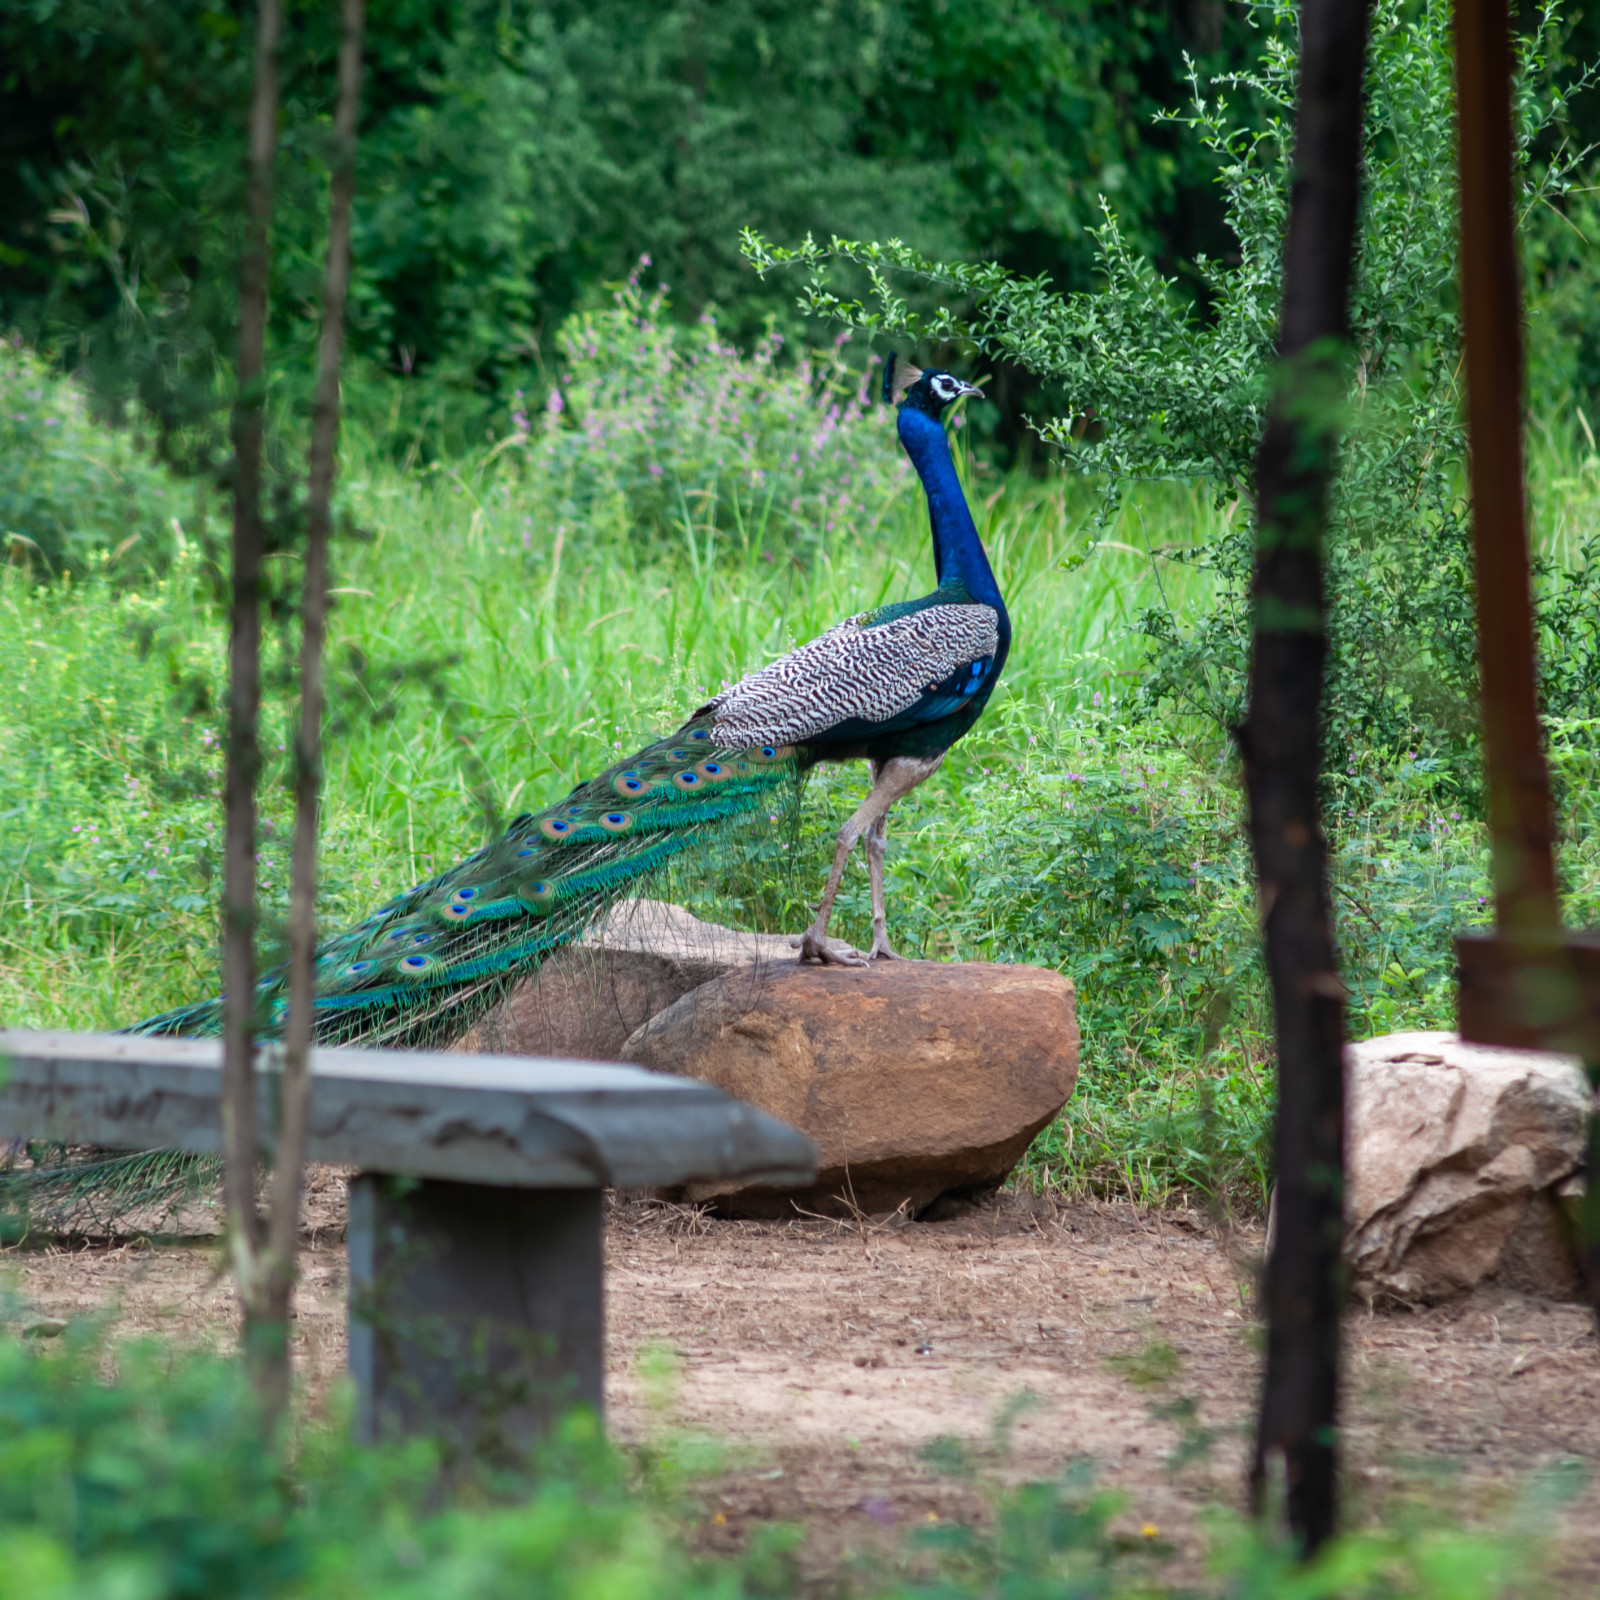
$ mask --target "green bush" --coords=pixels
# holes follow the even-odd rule
[[[1264,1194],[1272,1058],[1240,798],[1226,748],[1140,710],[1134,619],[1160,589],[1185,621],[1203,613],[1209,595],[1190,569],[1155,569],[1126,540],[1164,545],[1216,525],[1203,496],[1154,485],[1130,493],[1117,533],[1082,560],[1090,497],[1076,484],[977,479],[972,499],[1011,602],[1020,642],[994,705],[933,781],[897,809],[889,833],[888,898],[896,947],[924,956],[1044,962],[1077,981],[1084,1071],[1065,1117],[1034,1149],[1034,1180],[1161,1201],[1180,1188],[1256,1206]],[[930,576],[924,511],[907,483],[876,527],[863,525],[860,499],[836,531],[794,520],[764,548],[723,535],[708,499],[688,496],[694,539],[635,520],[621,468],[567,422],[590,414],[576,385],[556,439],[545,416],[495,458],[400,472],[353,434],[342,491],[372,539],[339,543],[319,913],[328,929],[352,924],[399,889],[476,849],[500,817],[547,802],[731,678],[868,604],[925,591]],[[0,656],[14,691],[0,709],[0,1017],[13,1026],[117,1027],[214,991],[224,631],[192,548],[157,582],[119,588],[98,576],[44,584],[17,569],[0,574]],[[1348,762],[1339,783],[1333,872],[1356,1033],[1446,1024],[1452,1009],[1451,933],[1484,915],[1485,841],[1435,759]],[[686,869],[658,887],[714,919],[780,932],[802,927],[822,887],[838,825],[862,798],[863,771],[827,768],[810,785],[795,839],[777,829],[741,874]],[[293,635],[270,629],[260,872],[267,937],[281,925],[288,879],[287,678]],[[697,374],[674,354],[624,382],[663,401],[649,429],[615,446],[637,469],[670,431],[707,487],[743,443],[706,439]],[[1562,856],[1577,921],[1600,912],[1592,812],[1596,741],[1588,721],[1561,722],[1552,754],[1572,814]],[[1553,487],[1535,497],[1586,526],[1591,503],[1561,486],[1575,479],[1600,500],[1600,465],[1565,455],[1539,460]],[[860,941],[870,936],[866,873],[857,863],[837,901],[837,932]],[[760,387],[727,416],[773,404],[786,437],[820,424],[826,414]],[[562,472],[596,490],[589,514],[562,524]],[[743,362],[709,355],[708,391],[748,373]]]
[[[1024,271],[1046,266],[1087,282],[1097,193],[1113,193],[1141,246],[1179,254],[1218,230],[1207,156],[1149,121],[1181,82],[1186,48],[1214,63],[1248,58],[1251,32],[1229,7],[1127,9],[1108,0],[843,0],[820,7],[733,0],[709,8],[692,0],[392,0],[369,19],[354,233],[348,398],[375,426],[396,414],[401,445],[475,447],[516,387],[543,397],[554,331],[575,310],[595,304],[647,249],[690,320],[712,304],[747,344],[785,304],[743,267],[737,230],[886,229],[943,252],[997,254]],[[77,367],[92,359],[106,382],[169,418],[206,410],[215,366],[230,366],[245,118],[254,34],[245,12],[218,2],[178,11],[159,0],[4,0],[0,5],[0,122],[11,134],[0,176],[0,320]],[[337,14],[318,4],[286,7],[272,310],[274,351],[310,370],[320,263]]]
[[[122,578],[162,570],[185,538],[183,523],[194,521],[198,491],[176,480],[126,432],[106,428],[92,417],[83,392],[18,342],[0,343],[0,557],[43,576],[104,569]]]
[[[257,1597],[468,1596],[573,1600],[656,1600],[692,1596],[736,1600],[741,1575],[690,1559],[664,1507],[630,1485],[629,1463],[605,1444],[593,1416],[578,1412],[517,1476],[471,1477],[442,1493],[436,1454],[427,1443],[365,1451],[348,1444],[343,1424],[309,1424],[287,1450],[270,1442],[239,1364],[149,1343],[108,1346],[99,1330],[86,1326],[58,1352],[0,1337],[0,1596],[58,1600],[253,1600]],[[98,1370],[109,1360],[117,1371],[108,1383]]]
[[[632,537],[686,545],[692,560],[711,559],[717,535],[786,562],[809,556],[837,530],[871,530],[908,483],[909,470],[871,390],[874,357],[861,374],[845,366],[840,346],[781,365],[782,336],[771,332],[747,358],[725,341],[710,313],[689,330],[667,322],[665,291],[643,291],[636,271],[606,309],[573,317],[558,334],[561,382],[552,389],[536,427],[517,394],[511,432],[499,443],[521,463],[530,526],[576,528],[616,519]]]

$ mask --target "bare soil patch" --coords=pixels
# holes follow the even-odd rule
[[[1245,1260],[1259,1238],[1220,1239],[1190,1215],[1007,1195],[946,1221],[929,1223],[725,1222],[677,1208],[617,1202],[608,1224],[609,1427],[626,1444],[676,1430],[724,1440],[723,1470],[698,1485],[699,1537],[710,1548],[734,1547],[757,1521],[794,1521],[805,1529],[801,1569],[823,1582],[849,1553],[888,1554],[910,1529],[939,1518],[983,1516],[993,1484],[1055,1474],[1075,1459],[1092,1458],[1098,1480],[1127,1494],[1126,1524],[1194,1549],[1194,1514],[1208,1503],[1239,1504],[1258,1359]],[[1588,1465],[1592,1482],[1560,1517],[1555,1539],[1564,1593],[1600,1591],[1600,1353],[1586,1309],[1494,1290],[1426,1311],[1353,1312],[1347,1326],[1348,1451],[1354,1510],[1370,1516],[1399,1496],[1442,1499],[1461,1515],[1505,1515],[1541,1470],[1574,1458]],[[124,1330],[227,1345],[235,1316],[214,1240],[181,1244],[81,1244],[11,1253],[5,1264],[27,1316],[76,1317],[117,1307]],[[321,1174],[312,1194],[295,1352],[315,1406],[343,1370],[345,1272],[339,1174]],[[974,1471],[943,1476],[928,1447],[958,1440]],[[1210,1451],[1173,1470],[1204,1428]],[[997,1445],[996,1423],[1011,1414],[1007,1440]]]

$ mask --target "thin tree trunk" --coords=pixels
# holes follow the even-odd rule
[[[340,372],[349,263],[364,12],[363,0],[341,0],[342,41],[339,59],[330,219],[323,289],[323,317],[309,465],[307,540],[304,565],[299,721],[295,743],[296,805],[289,932],[289,1004],[281,1087],[281,1116],[260,1310],[264,1384],[274,1411],[287,1405],[290,1379],[288,1341],[310,1106],[309,1056],[313,1027],[316,867],[319,798],[322,775],[323,655],[326,625],[328,553],[340,410]]]
[[[1329,492],[1337,466],[1349,295],[1358,226],[1364,57],[1368,22],[1367,0],[1304,0],[1293,182],[1290,201],[1276,388],[1258,459],[1254,646],[1249,713],[1239,734],[1276,1026],[1279,1084],[1275,1137],[1276,1227],[1266,1271],[1267,1361],[1251,1481],[1258,1512],[1265,1509],[1280,1469],[1290,1531],[1306,1556],[1330,1536],[1336,1524],[1343,1164],[1343,987],[1338,974],[1318,791],[1322,760],[1321,704],[1326,643],[1322,556]]]
[[[258,0],[253,93],[250,113],[246,236],[240,269],[240,321],[237,396],[233,410],[234,498],[223,897],[223,961],[224,995],[222,1135],[230,1249],[245,1317],[246,1358],[254,1361],[252,1310],[257,1305],[260,1227],[255,1190],[259,1147],[253,1054],[255,1029],[256,795],[260,763],[258,720],[260,696],[260,591],[263,543],[261,501],[265,341],[273,172],[278,104],[277,53],[281,28],[280,0]]]

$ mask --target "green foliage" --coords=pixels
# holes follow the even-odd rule
[[[787,562],[815,556],[819,542],[845,525],[870,530],[906,487],[908,467],[871,394],[873,357],[860,374],[845,366],[840,347],[781,366],[782,336],[771,332],[748,359],[724,341],[710,313],[689,330],[665,321],[666,295],[642,291],[635,272],[607,309],[575,316],[558,335],[563,385],[551,391],[537,429],[517,396],[511,431],[496,448],[515,450],[523,494],[543,522],[569,528],[614,518],[640,539],[685,544],[694,561],[713,561],[719,537]]]
[[[924,592],[931,578],[924,509],[881,410],[834,423],[798,377],[728,353],[711,331],[670,332],[645,296],[574,325],[567,407],[468,459],[402,471],[355,428],[342,475],[345,510],[370,535],[338,543],[320,915],[334,929],[473,851],[515,811],[550,802],[735,677],[863,607]],[[1241,802],[1226,748],[1195,721],[1151,716],[1139,699],[1143,615],[1161,605],[1186,632],[1209,612],[1215,576],[1178,557],[1224,537],[1230,523],[1203,490],[1137,483],[1105,527],[1092,482],[1002,480],[969,462],[972,501],[1016,620],[1018,645],[992,709],[933,782],[894,813],[888,894],[897,946],[922,955],[1042,962],[1078,983],[1084,1071],[1065,1115],[1035,1143],[1027,1181],[1160,1200],[1176,1190],[1255,1207],[1265,1193],[1273,1073]],[[8,1025],[114,1027],[215,992],[218,745],[226,634],[192,545],[158,578],[133,583],[96,563],[67,581],[15,567],[0,577],[0,656],[14,691],[0,707],[0,1015]],[[1483,916],[1484,839],[1437,758],[1371,752],[1336,775],[1334,886],[1356,1033],[1449,1024],[1452,931]],[[812,781],[795,837],[777,829],[734,876],[674,876],[664,890],[716,919],[793,932],[819,894],[838,825],[862,795],[863,773],[841,768]],[[1533,501],[1553,598],[1590,582],[1582,538],[1600,507],[1600,454],[1559,428],[1535,434]],[[1599,740],[1585,714],[1556,721],[1551,752],[1568,819],[1562,858],[1574,919],[1600,918],[1600,861],[1592,845]],[[284,756],[293,632],[269,629],[261,874],[269,942],[286,909],[289,797]],[[802,456],[760,539],[745,473],[783,470],[784,441]],[[868,937],[867,875],[853,868],[837,902],[840,933]],[[37,405],[59,411],[54,378]]]
[[[58,1349],[0,1336],[0,1600],[368,1600],[449,1596],[456,1600],[774,1600],[798,1592],[784,1529],[759,1530],[739,1558],[692,1556],[693,1487],[667,1440],[628,1456],[606,1444],[592,1416],[575,1413],[522,1470],[469,1474],[446,1487],[428,1443],[362,1450],[348,1443],[342,1421],[304,1423],[290,1450],[264,1435],[257,1406],[238,1363],[149,1343],[112,1343],[103,1329],[76,1323]],[[1153,1526],[1127,1532],[1125,1498],[1095,1486],[1090,1462],[1077,1462],[1058,1480],[993,1490],[994,1516],[984,1528],[948,1523],[918,1533],[902,1565],[860,1592],[887,1600],[958,1600],[1005,1593],[1130,1600],[1191,1593],[1165,1570],[1174,1549]],[[1206,1534],[1220,1591],[1257,1599],[1484,1600],[1539,1574],[1542,1529],[1578,1486],[1575,1472],[1556,1470],[1535,1481],[1504,1528],[1469,1531],[1444,1518],[1401,1507],[1382,1530],[1354,1531],[1333,1542],[1309,1569],[1230,1515],[1213,1514]],[[932,1458],[948,1471],[970,1474],[965,1455],[949,1440]],[[996,1422],[1002,1454],[1011,1406]],[[1169,1361],[1149,1377],[1158,1386],[1170,1380]]]
[[[222,640],[199,593],[193,553],[175,563],[171,576],[145,590],[114,590],[96,566],[87,581],[38,586],[16,568],[0,578],[0,645],[10,696],[0,743],[0,859],[7,910],[5,941],[12,959],[27,945],[46,970],[65,948],[122,946],[130,970],[139,970],[144,938],[157,939],[170,985],[209,981],[204,963],[212,935],[195,924],[210,913],[220,865],[220,738],[217,709],[222,678]],[[111,1020],[99,1007],[79,1025]],[[266,866],[268,882],[281,891],[274,861]],[[107,997],[114,1008],[117,984],[107,972]]]
[[[728,351],[710,330],[675,333],[631,290],[620,306],[574,325],[567,408],[460,462],[399,470],[359,427],[350,434],[342,479],[345,510],[369,536],[338,543],[320,915],[334,929],[473,851],[515,811],[552,801],[731,680],[862,607],[924,592],[931,578],[923,505],[881,410],[834,423],[798,377]],[[1018,645],[991,711],[930,784],[894,813],[888,891],[897,946],[930,956],[1036,961],[1068,972],[1079,986],[1084,1071],[1065,1115],[1035,1143],[1026,1181],[1162,1200],[1176,1190],[1257,1206],[1267,1187],[1272,1054],[1239,792],[1226,747],[1197,720],[1151,715],[1140,699],[1143,616],[1161,606],[1186,633],[1209,613],[1216,576],[1179,557],[1224,538],[1231,523],[1203,489],[1132,484],[1108,526],[1091,481],[1002,479],[968,461],[972,501],[1016,621]],[[158,578],[132,583],[96,562],[66,581],[16,567],[0,577],[0,659],[15,690],[0,707],[0,1015],[8,1025],[114,1027],[213,993],[224,628],[192,545]],[[1442,762],[1420,750],[1409,760],[1367,752],[1335,775],[1334,886],[1356,1034],[1450,1023],[1452,933],[1483,916],[1485,842]],[[663,891],[737,925],[792,932],[807,919],[863,773],[826,769],[809,786],[797,836],[776,829],[737,874],[671,877]],[[1583,539],[1600,510],[1600,453],[1560,426],[1533,434],[1534,508],[1552,606],[1593,581]],[[1600,859],[1593,847],[1600,739],[1581,710],[1553,722],[1552,759],[1567,818],[1562,861],[1574,920],[1600,919]],[[289,797],[283,760],[293,631],[269,629],[261,871],[269,942],[286,909]],[[760,539],[747,474],[784,471],[785,442],[801,455]],[[870,922],[865,870],[851,870],[838,900],[838,932],[863,941]],[[1585,658],[1551,653],[1551,682]],[[37,405],[60,415],[52,378]],[[1576,637],[1586,601],[1562,627]]]
[[[91,419],[85,398],[76,385],[64,382],[24,346],[0,344],[0,560],[48,576],[89,570],[99,556],[120,579],[162,569],[175,544],[182,544],[181,522],[192,520],[197,493],[174,482],[128,434],[99,426]]]
[[[165,1351],[126,1345],[119,1353],[122,1380],[112,1386],[96,1381],[93,1344],[80,1337],[58,1358],[43,1358],[12,1338],[0,1345],[0,1542],[8,1585],[64,1590],[78,1577],[86,1588],[188,1597],[271,1592],[284,1587],[306,1564],[284,1524],[290,1509],[281,1459],[264,1445],[241,1374],[230,1366],[195,1358],[179,1362],[167,1377]],[[19,1584],[19,1564],[33,1582]]]
[[[1460,355],[1454,284],[1456,241],[1449,8],[1438,1],[1385,0],[1375,11],[1369,55],[1361,248],[1352,301],[1348,439],[1331,511],[1327,569],[1331,638],[1325,708],[1329,771],[1367,760],[1439,760],[1463,799],[1476,795],[1476,667],[1457,379]],[[1097,233],[1103,287],[1065,296],[1043,277],[1021,278],[998,265],[964,266],[933,260],[898,243],[866,245],[839,239],[783,251],[750,234],[746,250],[761,271],[797,265],[809,274],[801,306],[868,332],[961,343],[1056,380],[1073,409],[1041,430],[1078,469],[1099,475],[1112,502],[1133,482],[1154,477],[1209,482],[1220,505],[1248,505],[1274,353],[1293,126],[1296,39],[1293,8],[1275,3],[1254,9],[1267,35],[1261,68],[1196,84],[1184,123],[1217,160],[1238,256],[1197,261],[1209,314],[1204,318],[1127,238],[1111,213]],[[1157,607],[1142,622],[1152,648],[1145,696],[1231,727],[1242,716],[1249,637],[1253,533],[1248,516],[1233,516],[1221,536],[1180,554],[1216,574],[1218,605],[1185,626]],[[1547,207],[1576,187],[1577,155],[1567,151],[1535,171],[1526,154],[1588,80],[1559,85],[1545,72],[1555,16],[1548,11],[1522,52],[1518,92],[1522,206]],[[1573,651],[1575,616],[1592,631],[1597,596],[1569,579],[1543,617]],[[944,290],[949,309],[922,313],[899,290],[910,279]],[[1553,684],[1565,710],[1596,670],[1588,658]],[[840,264],[868,271],[872,293],[854,300],[833,285]],[[1262,115],[1241,116],[1239,90]]]
[[[0,1341],[0,1596],[138,1596],[153,1600],[440,1595],[510,1597],[736,1600],[743,1588],[737,1566],[717,1568],[690,1559],[661,1505],[629,1489],[627,1463],[606,1445],[592,1416],[576,1413],[524,1474],[457,1484],[454,1496],[441,1495],[434,1451],[426,1444],[364,1452],[345,1442],[343,1425],[309,1427],[293,1455],[265,1438],[256,1404],[239,1364],[150,1344],[108,1345],[92,1330],[68,1333],[67,1349],[46,1353],[8,1336]],[[113,1356],[118,1376],[107,1383],[96,1369]]]
[[[737,230],[889,229],[943,254],[983,253],[1087,283],[1097,194],[1114,193],[1139,244],[1177,256],[1218,231],[1206,155],[1150,122],[1180,84],[1185,47],[1218,62],[1248,55],[1251,35],[1218,0],[1183,8],[1131,10],[1108,1],[832,0],[827,4],[532,0],[395,0],[370,17],[353,252],[350,400],[431,453],[444,441],[480,445],[494,409],[518,388],[541,396],[551,376],[553,330],[648,251],[689,319],[711,304],[746,344],[787,304],[743,268]],[[92,364],[106,393],[137,396],[169,426],[198,428],[213,412],[215,368],[231,361],[243,128],[252,42],[249,12],[220,4],[176,9],[153,0],[0,0],[0,112],[8,159],[0,165],[0,322],[73,364]],[[287,7],[273,295],[276,370],[289,373],[314,331],[336,20],[326,6],[294,0]]]
[[[1581,1487],[1581,1474],[1572,1467],[1558,1468],[1533,1483],[1505,1527],[1491,1531],[1463,1529],[1454,1519],[1420,1509],[1400,1508],[1379,1528],[1353,1530],[1329,1542],[1311,1563],[1299,1563],[1288,1543],[1274,1540],[1231,1512],[1214,1510],[1206,1519],[1210,1584],[1174,1584],[1165,1569],[1175,1550],[1160,1527],[1148,1522],[1129,1532],[1126,1497],[1095,1486],[1091,1462],[1074,1463],[1056,1482],[1032,1482],[994,1496],[992,1525],[981,1529],[958,1523],[925,1530],[914,1541],[921,1568],[932,1572],[889,1589],[895,1600],[962,1600],[973,1595],[1047,1595],[1064,1600],[1107,1600],[1223,1594],[1246,1600],[1489,1600],[1511,1586],[1538,1581],[1548,1553],[1540,1544],[1541,1531]]]

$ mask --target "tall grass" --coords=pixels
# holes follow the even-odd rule
[[[813,560],[785,560],[719,533],[713,514],[686,501],[675,544],[640,548],[620,514],[571,529],[543,518],[535,489],[503,458],[403,474],[356,441],[346,456],[344,503],[361,535],[340,547],[330,645],[335,678],[324,871],[326,917],[347,917],[474,848],[513,811],[543,806],[625,746],[671,725],[718,687],[865,606],[925,591],[933,579],[920,495],[909,476],[874,524],[817,536]],[[0,719],[0,1010],[16,1024],[98,1026],[122,1024],[210,982],[205,963],[214,928],[211,894],[224,635],[190,549],[161,581],[134,591],[95,577],[42,584],[15,568],[0,578],[0,654],[9,688]],[[977,476],[979,518],[1017,617],[1018,646],[989,730],[903,812],[908,834],[968,785],[997,747],[1025,748],[1028,721],[1127,693],[1139,654],[1132,623],[1147,603],[1196,604],[1192,575],[1166,574],[1141,550],[1136,508],[1089,557],[1089,499],[1073,486],[991,481]],[[268,904],[284,892],[278,851],[287,775],[280,761],[268,775],[263,870]],[[281,755],[286,701],[268,702],[266,750]],[[269,661],[281,670],[289,639],[268,640]],[[1209,514],[1173,499],[1167,520]],[[819,786],[826,804],[855,776]]]

